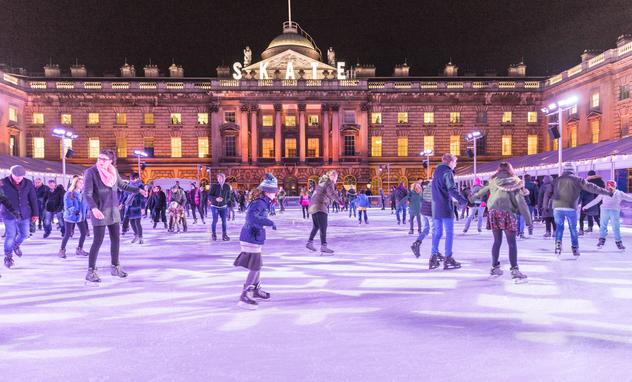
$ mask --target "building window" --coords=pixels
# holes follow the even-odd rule
[[[426,135],[425,137],[424,135],[424,150],[433,150],[434,152],[434,136],[430,135]]]
[[[538,135],[529,135],[528,138],[528,155],[538,154]]]
[[[181,137],[171,137],[171,157],[174,158],[181,158],[182,156],[182,146]]]
[[[116,113],[116,124],[119,125],[126,125],[127,123],[127,117],[126,113]]]
[[[624,100],[630,98],[630,90],[628,85],[623,85],[619,87],[619,100]]]
[[[228,136],[224,138],[225,150],[225,156],[228,157],[235,157],[236,155],[236,137],[234,136]]]
[[[310,115],[308,115],[308,126],[315,126],[319,124],[319,116],[314,114]]]
[[[450,124],[459,124],[460,122],[460,112],[450,112],[449,117],[450,118],[449,120]]]
[[[296,116],[294,115],[286,115],[284,118],[284,125],[290,127],[295,127],[296,125]]]
[[[598,109],[600,106],[600,96],[599,92],[596,92],[591,95],[591,109]]]
[[[536,111],[529,111],[527,114],[527,122],[530,123],[537,123],[538,121],[538,116]]]
[[[117,157],[120,158],[125,158],[128,156],[127,145],[127,141],[126,137],[117,137],[116,139]]]
[[[148,154],[149,157],[154,157],[154,137],[144,137],[143,140],[144,151]]]
[[[232,112],[225,112],[224,115],[224,122],[227,123],[235,123],[236,121],[236,115],[234,111],[230,111]]]
[[[60,119],[60,123],[63,125],[72,125],[72,115],[68,113],[62,113]]]
[[[434,112],[424,112],[423,117],[424,118],[423,121],[424,124],[434,124]]]
[[[408,155],[408,137],[398,137],[397,144],[398,156],[401,157],[407,157]]]
[[[90,125],[98,125],[100,122],[100,117],[99,113],[88,113],[88,119],[87,123]]]
[[[344,136],[344,155],[347,156],[355,156],[355,136],[351,135],[352,136]]]
[[[274,139],[270,138],[266,138],[262,139],[262,158],[273,158],[275,157],[274,152]]]
[[[504,111],[502,115],[501,123],[512,123],[512,112],[510,111]]]
[[[575,124],[571,124],[573,125],[569,125],[570,139],[570,147],[576,147],[577,145],[577,125]]]
[[[209,153],[209,141],[208,137],[198,137],[198,157],[200,158],[204,158],[208,157]]]
[[[380,136],[372,136],[371,141],[372,142],[371,149],[371,156],[374,157],[381,157],[382,155],[382,137]]]
[[[571,117],[576,116],[577,114],[577,105],[573,105],[568,111],[568,116]]]
[[[296,139],[292,138],[286,138],[285,141],[285,157],[288,158],[293,157],[297,157],[297,143]]]
[[[458,135],[453,135],[451,136],[450,137],[450,153],[453,155],[460,155],[460,136]]]
[[[372,112],[371,115],[371,123],[374,124],[382,124],[382,114],[378,112]]]
[[[262,118],[262,124],[264,127],[268,127],[273,126],[273,116],[271,115],[263,115]]]
[[[68,149],[72,149],[72,144],[73,140],[69,138],[64,138],[63,146],[61,140],[60,141],[60,159],[62,158],[68,150]],[[64,150],[65,147],[65,152]]]
[[[37,125],[43,125],[44,123],[44,114],[42,113],[33,113],[32,116],[32,124]]]
[[[8,154],[11,156],[18,156],[17,147],[17,142],[16,136],[11,135],[9,138],[9,150]]]
[[[155,121],[154,117],[154,113],[144,113],[143,116],[143,124],[146,125],[154,125]]]
[[[601,140],[599,139],[600,131],[600,120],[598,119],[594,119],[590,120],[591,135],[592,137],[591,142],[593,143],[597,143]]]
[[[397,123],[400,124],[407,124],[408,122],[408,113],[406,112],[398,112],[397,115]]]
[[[557,151],[559,146],[559,139],[554,139],[556,140],[553,140],[552,146],[554,151]]]
[[[9,121],[16,122],[18,122],[18,109],[15,107],[11,106],[10,105],[8,110],[9,112]]]
[[[40,159],[45,157],[45,153],[44,138],[42,137],[33,137],[33,152],[32,157],[35,158],[40,158]]]
[[[200,125],[208,125],[209,121],[209,114],[207,113],[197,113],[197,124]]]
[[[478,111],[476,117],[476,123],[483,124],[487,124],[487,112],[485,111]]]
[[[512,136],[510,135],[503,135],[502,138],[502,155],[504,156],[508,156],[512,155]]]
[[[91,158],[97,158],[100,152],[100,142],[99,138],[95,137],[90,137],[89,140],[88,157]]]
[[[319,144],[320,142],[319,138],[308,138],[307,152],[307,156],[315,158],[315,157],[319,157],[320,152],[319,148]]]
[[[170,113],[170,124],[174,125],[178,125],[182,124],[182,120],[181,113]]]

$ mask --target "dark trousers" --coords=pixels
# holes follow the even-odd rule
[[[592,231],[594,223],[596,223],[599,228],[600,224],[600,216],[598,215],[594,216],[592,215],[588,215],[582,211],[580,215],[580,230],[583,231],[584,229],[584,220],[587,216],[588,224],[588,229]]]
[[[313,241],[317,233],[320,231],[320,236],[321,244],[327,244],[326,235],[327,232],[328,216],[326,213],[320,211],[312,214],[313,226],[312,230],[310,234],[309,241]]]
[[[549,233],[556,230],[556,224],[553,217],[544,217],[543,219],[545,223],[546,228],[546,232]],[[552,231],[551,229],[552,227]]]
[[[65,249],[68,241],[71,235],[74,231],[75,224],[79,227],[80,235],[79,241],[78,248],[82,248],[88,231],[88,224],[86,220],[76,223],[69,222],[65,222],[65,233],[61,245],[61,249]]]
[[[302,206],[302,210],[303,218],[306,219],[309,217],[309,211],[308,213],[309,206]]]
[[[218,217],[221,218],[222,226],[222,234],[226,236],[227,226],[226,228],[227,214],[227,208],[221,208],[211,207],[212,215],[212,233],[215,234],[216,232],[216,227],[218,219]]]
[[[129,228],[129,218],[128,218],[125,216],[123,220],[122,227],[122,231],[124,232],[128,232]]]
[[[141,220],[140,218],[138,219],[130,219],[130,224],[133,231],[135,235],[142,238],[143,234],[142,229]]]
[[[368,221],[367,210],[359,210],[358,213],[358,219],[361,223],[362,219],[362,218],[364,214],[364,221],[367,225],[368,223]]]
[[[163,221],[161,222],[165,223],[167,222],[166,215],[166,210],[163,208],[159,209],[156,209],[152,210],[152,217],[154,222],[157,223],[160,221]]]
[[[94,237],[89,254],[89,268],[96,268],[96,263],[99,251],[104,239],[106,227],[108,231],[111,243],[111,265],[119,266],[120,231],[120,223],[115,223],[107,226],[93,226],[94,233]]]
[[[507,241],[509,248],[509,258],[511,267],[518,267],[517,257],[517,253],[516,232],[512,231],[504,230]],[[499,261],[500,248],[502,243],[502,238],[503,230],[493,230],[493,234],[494,240],[492,248],[492,265],[495,266],[500,264]]]
[[[414,222],[415,218],[417,221],[418,231],[420,234],[421,230],[421,214],[419,211],[416,215],[411,213],[410,216],[410,230],[413,231],[414,229]]]

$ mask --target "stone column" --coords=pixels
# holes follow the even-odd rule
[[[322,140],[321,144],[322,146],[322,153],[323,153],[322,157],[325,164],[327,164],[329,160],[329,105],[323,104],[321,108]]]
[[[298,104],[299,116],[299,160],[301,164],[305,163],[306,157],[306,146],[307,142],[306,137],[306,117],[305,113],[306,109],[306,104]]]
[[[274,104],[275,116],[275,134],[274,143],[275,161],[277,165],[281,164],[281,159],[282,155],[281,151],[282,145],[281,146],[282,135],[281,116],[282,104]]]
[[[258,104],[253,104],[250,109],[251,115],[251,122],[250,126],[251,132],[251,159],[253,165],[257,163],[258,155]]]
[[[240,124],[240,136],[241,158],[241,164],[248,164],[249,150],[248,127],[249,120],[248,115],[249,108],[247,104],[243,104],[240,108],[241,113]]]
[[[219,104],[211,104],[209,109],[210,113],[211,133],[211,159],[213,165],[218,165],[220,162],[222,143],[221,145],[220,122]]]
[[[332,107],[333,114],[332,117],[332,151],[331,155],[333,163],[336,164],[339,162],[339,158],[341,150],[340,137],[340,126],[339,105],[335,103]]]
[[[362,163],[368,163],[368,114],[371,106],[367,103],[363,103],[361,106],[361,111],[359,119],[360,126],[359,137],[359,151],[360,158]]]

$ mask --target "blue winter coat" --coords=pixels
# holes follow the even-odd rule
[[[67,191],[64,196],[64,202],[63,221],[71,223],[76,223],[81,222],[86,220],[88,211],[88,206],[86,201],[82,194],[75,191],[73,192]]]
[[[34,185],[29,179],[24,178],[18,187],[12,183],[11,176],[8,176],[2,179],[1,185],[3,193],[15,210],[19,211],[21,219],[29,219],[33,217],[39,216],[39,208]],[[1,215],[4,220],[11,220],[15,219],[15,216],[5,208],[2,208]]]
[[[362,194],[358,194],[355,200],[355,203],[357,207],[364,208],[369,208],[370,206],[370,204],[369,199],[367,195],[360,193]]]
[[[432,217],[436,219],[454,218],[454,207],[452,197],[464,205],[468,202],[461,194],[458,190],[453,177],[453,170],[446,164],[442,164],[437,166],[434,172],[432,182]]]
[[[260,196],[249,204],[246,215],[245,222],[240,234],[240,241],[255,244],[263,245],[266,238],[265,226],[273,226],[274,224],[268,217],[272,201],[265,196]]]

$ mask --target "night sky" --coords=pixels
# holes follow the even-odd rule
[[[632,0],[565,0],[489,1],[477,0],[444,1],[294,0],[292,18],[311,34],[323,52],[333,45],[339,61],[376,64],[379,75],[391,75],[393,66],[407,59],[412,75],[437,75],[450,58],[462,69],[468,68],[481,74],[485,69],[495,69],[504,76],[508,65],[524,58],[529,76],[553,74],[579,63],[579,54],[585,49],[610,49],[620,34],[632,32]],[[203,1],[169,0],[99,0],[56,0],[52,1],[0,0],[0,62],[25,67],[31,72],[40,72],[50,57],[66,71],[76,58],[87,66],[91,75],[117,74],[125,56],[139,73],[150,58],[164,73],[173,59],[184,67],[186,76],[216,76],[215,66],[242,60],[242,50],[248,44],[253,51],[253,61],[257,61],[268,43],[281,32],[282,21],[287,20],[287,0],[209,0]]]

